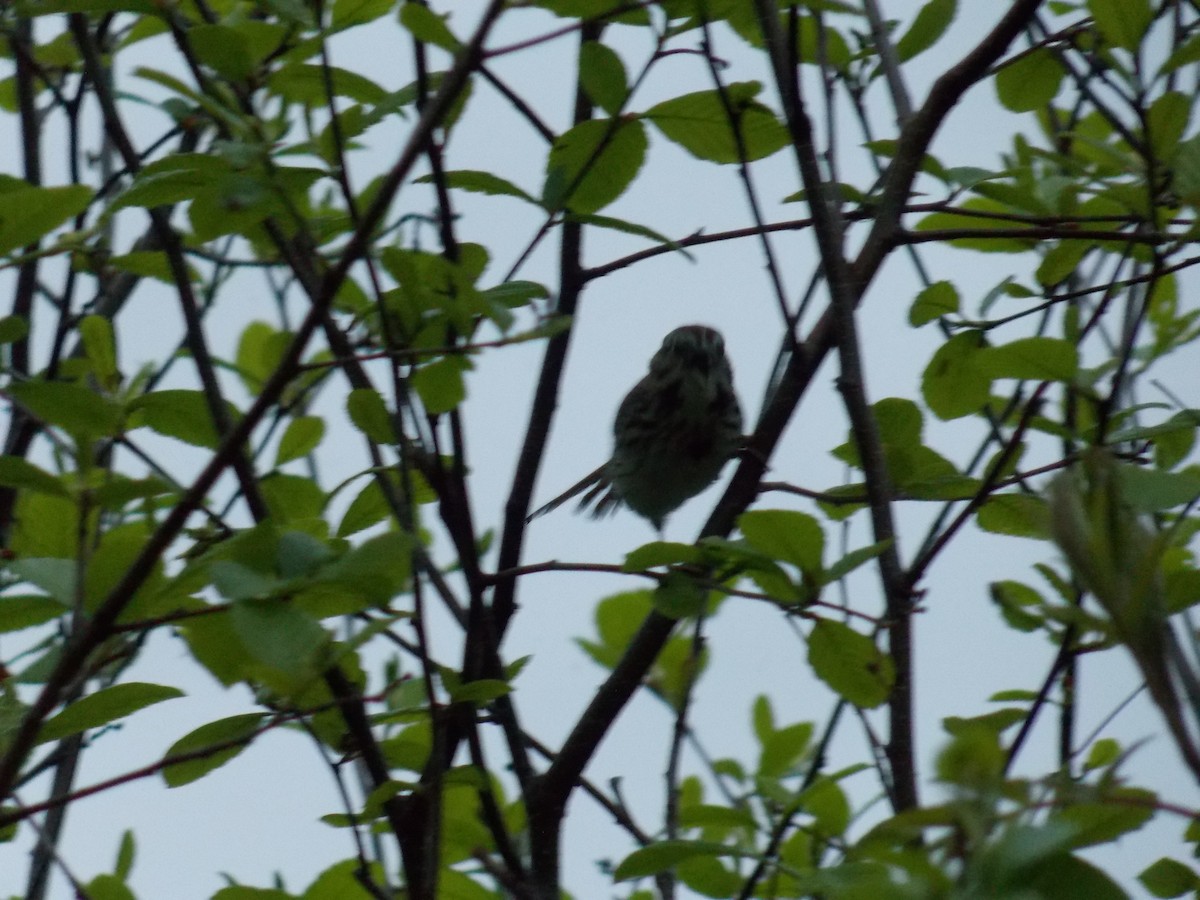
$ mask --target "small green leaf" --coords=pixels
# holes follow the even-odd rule
[[[814,728],[813,723],[801,722],[772,731],[761,739],[761,749],[757,771],[759,775],[775,778],[783,777],[792,773],[795,766],[801,762],[809,746]]]
[[[581,85],[593,102],[611,116],[618,114],[629,93],[626,70],[620,58],[610,47],[595,41],[587,41],[580,48],[579,77]]]
[[[698,584],[695,579],[681,572],[672,571],[667,573],[659,583],[653,594],[653,604],[655,609],[663,615],[673,619],[681,619],[700,614],[705,608],[708,592]]]
[[[1004,345],[983,349],[975,357],[975,363],[978,369],[991,378],[1004,378],[1063,381],[1069,381],[1077,374],[1079,363],[1078,349],[1066,340],[1044,337],[1031,337],[1016,340]]]
[[[448,356],[417,368],[411,376],[411,385],[420,397],[428,415],[437,415],[451,411],[466,398],[466,389],[463,374],[472,368],[470,360],[463,356]]]
[[[33,187],[15,178],[6,177],[0,181],[0,254],[6,254],[16,249],[35,243],[57,227],[86,209],[93,196],[92,189],[82,184],[59,187]]]
[[[922,290],[914,302],[909,313],[909,321],[912,326],[919,327],[942,316],[958,312],[959,308],[959,295],[954,285],[946,280],[931,284]]]
[[[516,197],[534,203],[538,202],[525,191],[508,181],[490,172],[474,170],[456,170],[443,173],[444,181],[449,188],[487,195]],[[432,183],[435,177],[431,175],[424,175],[413,180],[417,183]]]
[[[0,485],[21,489],[26,489],[61,497],[67,496],[68,492],[60,479],[21,457],[4,455],[0,457]]]
[[[789,144],[790,138],[787,129],[770,109],[755,99],[762,87],[758,82],[740,82],[727,85],[723,91],[710,90],[691,93],[659,103],[643,114],[667,137],[699,159],[726,164],[757,160],[771,155]]]
[[[328,634],[315,620],[279,599],[250,600],[234,602],[232,610],[232,625],[244,648],[259,665],[255,667],[255,674],[274,689],[287,694],[304,686],[317,675],[324,652],[331,642]]]
[[[148,683],[131,682],[114,685],[83,697],[68,706],[44,723],[38,735],[39,744],[57,740],[72,734],[105,725],[148,706],[170,699],[183,696],[183,692],[173,687]]]
[[[7,344],[16,342],[27,336],[29,330],[27,321],[24,316],[10,315],[8,316],[0,317],[0,344]]]
[[[815,674],[839,695],[859,708],[873,708],[883,703],[890,694],[894,681],[894,666],[890,658],[878,648],[872,639],[839,622],[823,619],[815,623],[809,637],[808,660]]]
[[[824,583],[834,583],[867,562],[878,557],[883,551],[891,545],[892,541],[891,539],[852,550],[828,568],[822,579]]]
[[[481,705],[485,705],[512,692],[512,687],[506,681],[495,679],[480,679],[458,685],[449,691],[452,702],[470,703]]]
[[[371,107],[388,99],[388,93],[384,88],[362,75],[339,67],[292,62],[276,71],[269,80],[270,89],[289,101],[324,106],[327,101],[327,78],[331,84],[334,95],[345,97]]]
[[[935,352],[923,375],[921,384],[923,396],[931,411],[943,419],[954,419],[976,412],[988,403],[992,378],[980,366],[980,355],[984,348],[982,333],[975,331],[965,331],[953,336]]]
[[[390,514],[391,509],[376,479],[370,479],[351,502],[338,526],[337,537],[347,537],[384,520]]]
[[[622,567],[626,572],[639,572],[661,566],[666,566],[684,563],[699,563],[703,558],[703,553],[697,545],[660,541],[655,541],[644,545],[627,554]]]
[[[643,125],[637,119],[596,119],[581,122],[560,136],[549,153],[542,199],[546,207],[555,210],[566,210],[579,214],[595,213],[618,198],[635,178],[645,159],[647,142]]]
[[[1043,598],[1036,590],[1022,583],[1011,580],[1004,580],[990,584],[990,595],[992,602],[996,604],[1007,623],[1018,630],[1028,633],[1037,630],[1042,626],[1044,619],[1037,611],[1045,606]]]
[[[1103,801],[1072,804],[1059,812],[1058,817],[1074,826],[1072,837],[1072,847],[1079,848],[1108,844],[1129,833],[1138,830],[1153,817],[1157,798],[1153,792],[1138,788],[1120,787],[1114,789]]]
[[[275,472],[264,477],[260,482],[264,499],[272,515],[281,523],[295,522],[319,517],[324,508],[326,497],[320,486],[309,477]]]
[[[981,529],[994,533],[1045,540],[1050,539],[1050,514],[1044,499],[1030,495],[1008,493],[991,496],[976,512],[976,521]]]
[[[278,330],[269,324],[261,321],[254,321],[247,325],[240,336],[236,356],[237,371],[248,391],[257,395],[267,381],[275,372],[292,337],[290,333]]]
[[[1155,99],[1146,113],[1147,129],[1153,155],[1160,160],[1172,160],[1176,155],[1181,139],[1187,128],[1191,109],[1191,100],[1178,91],[1167,91]]]
[[[1115,763],[1121,758],[1121,746],[1116,740],[1109,738],[1096,740],[1090,749],[1088,756],[1084,764],[1085,769],[1093,770],[1107,767]]]
[[[189,444],[209,449],[216,449],[220,444],[221,438],[210,414],[208,402],[203,392],[196,390],[159,390],[142,396],[132,404],[132,409],[141,413],[141,423],[162,435],[175,438]],[[240,412],[230,402],[225,401],[228,417],[231,423],[240,417]]]
[[[80,333],[85,352],[96,375],[106,382],[118,374],[117,365],[115,340],[111,321],[101,316],[90,315],[84,317],[79,326]]]
[[[198,60],[225,78],[235,81],[246,79],[253,73],[254,67],[249,41],[241,29],[223,24],[197,24],[188,29],[188,41]]]
[[[380,444],[390,444],[394,441],[391,419],[383,399],[377,391],[367,388],[352,390],[347,399],[347,412],[354,425],[368,438]]]
[[[1057,94],[1065,74],[1063,68],[1048,49],[1039,48],[1021,56],[1000,70],[995,77],[996,90],[1001,103],[1008,109],[1015,112],[1027,112],[1043,107],[1050,103]]]
[[[446,26],[446,15],[437,14],[422,3],[408,2],[401,7],[399,19],[402,25],[419,41],[432,44],[453,54],[461,48],[461,43]]]
[[[957,11],[957,0],[929,0],[920,10],[909,28],[896,44],[897,56],[901,62],[911,59],[928,49],[939,40],[953,21]]]
[[[671,840],[656,842],[633,852],[618,865],[613,876],[615,880],[622,881],[649,876],[670,869],[685,860],[700,856],[720,857],[741,855],[734,848],[715,843],[696,841]]]
[[[263,714],[252,713],[233,716],[207,723],[195,729],[171,745],[164,756],[164,760],[176,759],[187,756],[192,758],[166,765],[162,771],[162,777],[168,787],[178,787],[195,781],[237,756],[248,744],[264,720]]]
[[[1156,469],[1124,465],[1121,469],[1121,489],[1124,499],[1136,510],[1148,513],[1159,513],[1177,506],[1193,503],[1200,495],[1200,470],[1192,468],[1177,472],[1168,472]]]
[[[1171,858],[1162,857],[1138,874],[1138,879],[1153,896],[1159,898],[1176,898],[1200,888],[1200,877],[1193,869]]]
[[[9,385],[7,389],[10,395],[42,422],[62,428],[78,438],[90,439],[116,433],[120,419],[120,411],[114,403],[95,391],[76,383],[49,381],[31,381]]]
[[[70,607],[50,597],[38,595],[10,595],[0,596],[0,633],[7,633],[38,625],[66,614]]]
[[[1114,46],[1132,51],[1137,49],[1143,37],[1153,21],[1154,12],[1149,0],[1087,0],[1087,6],[1099,30],[1108,42]]]
[[[280,441],[276,456],[275,465],[280,466],[290,461],[304,457],[314,450],[320,444],[325,432],[325,424],[322,418],[314,416],[298,416],[289,423]]]
[[[804,513],[788,510],[753,510],[740,515],[738,522],[739,529],[753,547],[773,559],[791,563],[806,573],[820,572],[824,545],[824,534],[816,519]]]

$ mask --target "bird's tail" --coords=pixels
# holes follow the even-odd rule
[[[620,499],[613,490],[606,473],[606,465],[602,465],[561,494],[527,516],[526,523],[552,511],[579,494],[585,492],[579,503],[578,509],[582,510],[593,504],[591,516],[598,517],[614,512],[620,505]]]

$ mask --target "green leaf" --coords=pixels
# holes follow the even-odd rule
[[[1016,340],[1004,345],[986,348],[975,355],[975,366],[990,378],[1006,378],[1054,381],[1070,381],[1078,371],[1079,361],[1077,348],[1069,342],[1061,339],[1042,337],[1030,337]]]
[[[0,344],[6,344],[13,343],[22,339],[28,335],[28,323],[25,317],[16,315],[0,316]]]
[[[92,900],[136,900],[134,893],[121,879],[111,874],[103,873],[96,876],[89,881],[81,895],[85,896]]]
[[[644,545],[628,553],[621,568],[628,572],[639,572],[661,566],[668,566],[683,563],[700,563],[703,558],[703,553],[697,545],[660,541],[655,541]]]
[[[1172,185],[1181,198],[1194,206],[1200,203],[1200,134],[1178,144],[1173,163],[1173,176]]]
[[[921,385],[923,396],[931,411],[944,420],[957,418],[977,412],[987,404],[990,395],[991,379],[980,365],[980,356],[985,346],[982,332],[966,331],[954,335],[935,352],[923,375]]]
[[[801,722],[772,731],[761,739],[761,749],[757,771],[759,775],[774,778],[783,777],[793,773],[794,767],[802,761],[809,746],[814,728],[812,723]]]
[[[957,12],[957,0],[929,0],[920,10],[909,28],[896,44],[897,56],[901,62],[911,59],[928,49],[939,40],[953,21]]]
[[[618,198],[635,178],[645,159],[647,140],[642,122],[632,119],[596,119],[579,123],[558,138],[549,153],[542,199],[545,206],[553,210],[566,210],[579,214],[595,213]]]
[[[170,699],[183,696],[183,692],[173,687],[148,683],[131,682],[111,686],[80,698],[44,723],[38,735],[38,742],[43,743],[55,740],[112,722],[148,706]]]
[[[750,545],[770,558],[790,563],[797,566],[803,573],[815,573],[821,570],[825,535],[815,517],[797,511],[785,510],[753,510],[740,515],[738,522],[738,527]]]
[[[382,87],[364,76],[349,70],[333,66],[326,67],[294,62],[276,71],[269,80],[270,89],[285,99],[298,103],[324,106],[327,101],[326,77],[331,81],[333,95],[346,97],[356,102],[372,106],[383,102],[388,96],[388,92]]]
[[[383,399],[377,391],[367,388],[352,390],[347,399],[347,412],[354,425],[368,438],[380,444],[390,444],[394,441],[391,419]]]
[[[38,595],[10,595],[0,596],[0,633],[7,633],[42,624],[65,614],[70,607],[50,597]]]
[[[1087,0],[1087,6],[1099,30],[1108,42],[1114,46],[1128,50],[1136,50],[1153,20],[1154,15],[1150,0]]]
[[[249,40],[240,27],[233,27],[223,24],[196,24],[187,29],[188,41],[198,60],[225,78],[234,81],[241,81],[253,74],[255,64],[251,54]]]
[[[1193,468],[1178,472],[1168,472],[1156,469],[1131,466],[1121,466],[1121,491],[1124,499],[1137,511],[1149,513],[1159,513],[1177,506],[1194,502],[1200,495],[1200,471]]]
[[[205,154],[185,154],[174,155],[151,163],[138,172],[130,186],[117,198],[112,207],[114,211],[131,206],[150,208],[177,203],[193,199],[230,171],[228,162],[218,157]]]
[[[247,325],[240,336],[236,356],[237,371],[250,394],[257,395],[277,369],[292,338],[290,333],[278,330],[269,324],[261,321],[254,321]]]
[[[309,477],[275,472],[263,478],[260,482],[264,499],[272,515],[281,523],[295,522],[319,517],[324,509],[326,496],[320,486]]]
[[[61,497],[67,496],[68,492],[60,479],[21,457],[4,455],[0,457],[0,485],[10,487],[35,491]]]
[[[1171,858],[1162,857],[1138,874],[1138,879],[1153,896],[1159,898],[1172,898],[1181,896],[1200,887],[1200,876],[1189,867]]]
[[[1036,275],[1039,284],[1046,288],[1054,287],[1073,275],[1085,255],[1096,246],[1090,241],[1077,241],[1063,240],[1049,248],[1038,267]]]
[[[698,584],[695,578],[678,571],[670,571],[661,579],[653,594],[653,604],[655,609],[663,615],[673,619],[679,619],[698,615],[704,610],[708,592]]]
[[[446,356],[441,359],[420,367],[411,374],[411,385],[421,399],[427,414],[436,415],[451,411],[466,398],[466,389],[463,374],[472,368],[471,361],[464,356]]]
[[[576,222],[647,238],[654,242],[678,251],[687,259],[692,260],[694,257],[676,241],[655,230],[641,224],[613,217],[600,215],[571,213],[566,216],[567,221]]]
[[[743,855],[733,848],[717,843],[694,841],[671,840],[656,842],[633,852],[618,865],[613,876],[616,881],[622,881],[649,876],[672,868],[685,860],[701,856],[718,857]]]
[[[115,340],[111,321],[101,316],[91,315],[84,317],[79,324],[81,338],[85,352],[97,377],[108,386],[108,382],[118,374],[116,356]]]
[[[728,85],[723,91],[714,90],[695,92],[659,103],[643,114],[668,138],[699,159],[726,164],[763,159],[791,143],[788,131],[772,110],[754,99],[761,89],[759,82],[740,82]],[[739,135],[742,147],[739,153]]]
[[[448,15],[438,15],[422,3],[406,2],[401,8],[399,18],[401,23],[417,40],[434,45],[453,54],[458,52],[462,45],[445,24]]]
[[[117,856],[114,866],[114,874],[123,881],[128,878],[132,870],[136,847],[134,835],[131,830],[126,829],[122,834]]]
[[[615,51],[603,44],[595,41],[587,41],[580,48],[579,69],[580,84],[593,102],[611,116],[617,115],[629,94],[627,76],[624,65]]]
[[[5,176],[0,181],[0,254],[6,254],[16,249],[35,243],[57,227],[85,210],[93,197],[92,189],[82,184],[58,187],[34,187],[17,179]]]
[[[114,434],[120,422],[120,412],[115,404],[95,391],[76,383],[49,381],[31,381],[9,385],[7,389],[11,397],[31,412],[35,418],[47,424],[60,427],[79,439],[87,440]]]
[[[351,502],[338,526],[336,533],[338,537],[347,537],[382,521],[390,514],[391,510],[384,494],[377,481],[371,478]]]
[[[991,496],[976,512],[976,523],[984,530],[994,533],[1045,540],[1050,539],[1050,514],[1046,502],[1042,498],[1023,494],[1008,493]]]
[[[1000,70],[995,77],[996,90],[1001,103],[1008,109],[1015,112],[1031,111],[1048,105],[1057,94],[1065,74],[1063,68],[1047,48],[1039,48],[1021,56]]]
[[[990,598],[999,608],[1004,619],[1010,626],[1027,633],[1039,630],[1045,619],[1037,612],[1046,605],[1038,591],[1022,583],[1011,580],[1003,580],[990,585]]]
[[[280,441],[276,456],[275,465],[280,466],[287,462],[304,457],[314,450],[320,444],[325,432],[325,424],[322,418],[314,416],[296,416],[288,425]]]
[[[894,681],[894,666],[890,658],[878,648],[872,639],[855,631],[845,624],[822,618],[815,623],[809,637],[808,660],[815,674],[840,696],[859,708],[873,708],[883,703],[890,694]]]
[[[254,674],[276,690],[288,694],[306,686],[317,675],[331,638],[314,619],[281,600],[272,598],[261,600],[250,599],[234,602],[232,610],[232,622],[234,630],[246,651],[260,665],[254,666]]]
[[[828,568],[822,579],[823,583],[834,583],[867,562],[877,557],[892,544],[891,539],[852,550]]]
[[[1073,825],[1072,846],[1077,849],[1111,843],[1124,835],[1139,829],[1153,817],[1157,798],[1153,792],[1138,788],[1120,787],[1114,789],[1104,800],[1092,803],[1084,802],[1073,804],[1058,812],[1058,818]]]
[[[919,327],[942,316],[958,312],[959,308],[959,295],[954,285],[947,281],[938,281],[924,288],[913,303],[909,313],[909,321],[912,326]]]
[[[481,705],[485,705],[500,697],[510,694],[513,689],[507,682],[497,679],[480,679],[459,685],[448,691],[452,702],[470,703]]]
[[[188,756],[195,757],[184,761],[172,763],[163,768],[162,777],[168,787],[178,787],[195,781],[212,771],[222,766],[242,752],[265,719],[259,712],[234,716],[207,723],[195,729],[171,745],[164,756],[166,760]]]
[[[1187,128],[1191,109],[1191,100],[1179,91],[1167,91],[1155,99],[1146,113],[1147,129],[1153,155],[1157,160],[1171,160],[1175,157],[1182,137]]]
[[[130,407],[140,413],[140,423],[165,436],[172,437],[192,445],[215,450],[220,444],[221,439],[209,411],[209,404],[203,392],[196,390],[160,390],[141,396]],[[240,412],[230,402],[224,401],[231,424],[240,417]]]
[[[1121,754],[1120,744],[1116,740],[1109,738],[1094,741],[1084,765],[1085,770],[1093,770],[1108,767],[1119,761]]]
[[[490,172],[475,170],[456,170],[443,173],[444,182],[449,188],[487,195],[516,197],[534,203],[538,202],[525,191],[508,181]],[[434,183],[434,175],[424,175],[415,179],[413,183]]]

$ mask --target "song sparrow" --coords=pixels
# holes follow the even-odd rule
[[[582,510],[593,504],[591,514],[594,518],[613,512],[623,503],[661,530],[667,515],[715,481],[726,461],[738,452],[742,438],[742,415],[732,386],[732,373],[720,332],[702,325],[686,325],[671,331],[651,360],[648,373],[629,392],[620,405],[614,423],[614,447],[610,460],[530,516],[529,520],[550,511],[585,490],[578,509]]]

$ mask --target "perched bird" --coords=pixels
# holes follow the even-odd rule
[[[532,519],[554,509],[585,490],[578,508],[582,510],[590,505],[593,518],[613,512],[623,503],[661,530],[667,515],[714,482],[726,462],[738,452],[742,441],[742,416],[732,383],[732,372],[719,331],[700,325],[685,325],[670,332],[651,360],[648,373],[628,393],[618,408],[613,428],[614,444],[611,458],[598,469],[528,517]]]

